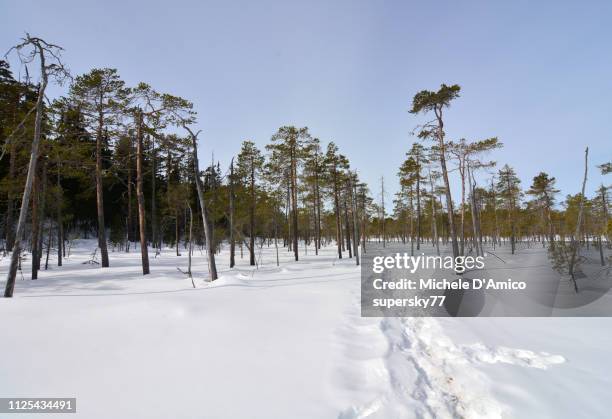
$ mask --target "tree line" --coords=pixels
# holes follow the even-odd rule
[[[346,251],[352,258],[373,207],[367,188],[332,141],[325,146],[305,127],[281,126],[262,151],[253,141],[245,140],[227,168],[215,160],[202,165],[197,152],[196,113],[191,102],[183,98],[158,91],[146,83],[128,87],[115,68],[97,68],[72,79],[61,61],[61,48],[29,35],[14,49],[24,64],[39,62],[40,82],[15,78],[7,61],[0,61],[0,128],[3,144],[0,172],[3,252],[11,252],[13,258],[5,295],[12,295],[16,272],[28,250],[32,258],[31,279],[36,279],[43,260],[47,266],[52,248],[59,267],[67,253],[67,245],[73,237],[96,237],[99,245],[91,261],[105,268],[113,264],[108,249],[129,252],[137,248],[141,253],[143,275],[149,274],[149,251],[160,253],[162,246],[175,247],[177,256],[193,242],[206,248],[211,279],[218,278],[215,255],[226,242],[230,250],[230,267],[234,267],[237,248],[248,253],[250,265],[255,265],[259,246],[275,244],[292,252],[297,262],[301,251],[318,253],[322,245],[335,242],[340,259]],[[50,80],[69,81],[65,95],[50,101],[46,100],[45,91]]]
[[[384,179],[380,186],[380,200],[373,199],[368,188],[334,142],[324,144],[306,127],[280,126],[262,150],[252,140],[245,140],[228,165],[211,159],[205,163],[198,154],[197,114],[189,100],[159,91],[144,82],[128,87],[115,68],[97,68],[72,78],[61,61],[61,47],[28,35],[12,49],[26,70],[37,65],[38,82],[33,82],[29,74],[16,78],[7,61],[0,61],[0,215],[0,230],[3,253],[12,255],[5,296],[12,296],[16,274],[24,258],[31,257],[31,278],[35,280],[42,265],[47,268],[52,250],[58,267],[69,253],[71,240],[78,237],[96,237],[98,246],[90,261],[104,268],[112,266],[110,251],[140,251],[143,275],[149,274],[149,251],[159,253],[163,247],[174,247],[177,256],[187,250],[190,263],[194,245],[206,248],[210,280],[218,278],[215,257],[224,245],[230,249],[230,268],[236,264],[236,252],[247,253],[250,265],[258,265],[258,250],[267,245],[279,248],[292,252],[295,261],[309,251],[318,254],[322,246],[335,245],[338,257],[355,258],[356,264],[370,239],[386,244],[390,239],[409,243],[413,252],[428,242],[440,253],[440,245],[448,245],[454,257],[469,252],[483,253],[483,243],[495,246],[508,242],[514,252],[517,243],[524,240],[588,242],[589,238],[609,241],[608,188],[602,185],[597,196],[587,200],[583,192],[565,197],[564,208],[558,208],[555,178],[545,173],[538,174],[524,192],[515,171],[507,164],[492,175],[496,162],[486,160],[486,153],[503,145],[496,137],[475,141],[446,139],[444,116],[452,101],[459,97],[461,87],[442,85],[438,91],[421,91],[414,96],[410,113],[432,114],[433,120],[415,129],[416,138],[398,172],[400,184],[391,215],[385,209]],[[49,82],[65,83],[65,94],[51,101],[44,96]],[[449,172],[457,171],[461,184],[461,199],[453,201]],[[610,172],[609,163],[601,165],[601,171]],[[489,176],[487,185],[478,179]]]

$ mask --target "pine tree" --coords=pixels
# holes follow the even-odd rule
[[[439,90],[435,92],[425,90],[421,91],[414,96],[412,106],[411,113],[417,114],[422,112],[425,113],[433,111],[435,115],[435,123],[424,126],[419,133],[419,138],[425,139],[428,138],[434,139],[437,143],[437,156],[439,160],[444,182],[447,207],[449,229],[451,240],[453,256],[455,257],[459,255],[459,251],[454,220],[454,215],[450,184],[446,162],[447,156],[445,137],[443,113],[444,109],[450,106],[451,101],[459,97],[460,88],[457,84],[449,86],[442,84]]]
[[[292,246],[295,260],[299,261],[298,241],[299,237],[298,224],[298,174],[299,168],[306,157],[306,151],[311,138],[307,127],[299,128],[292,126],[282,126],[271,138],[272,144],[267,145],[267,149],[271,152],[270,159],[272,164],[288,175],[288,183],[289,197],[291,212],[291,232]]]
[[[237,158],[237,171],[236,175],[245,191],[247,191],[249,229],[248,233],[249,237],[249,262],[252,267],[256,264],[255,257],[255,240],[256,230],[255,226],[257,199],[257,181],[263,169],[264,162],[264,158],[261,152],[252,141],[246,141],[242,142],[242,146]]]
[[[520,197],[520,181],[516,175],[515,170],[506,164],[498,173],[497,192],[500,198],[506,207],[507,215],[510,226],[510,233],[511,251],[513,255],[515,253],[516,241],[517,209]]]

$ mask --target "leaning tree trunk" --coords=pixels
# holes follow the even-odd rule
[[[588,146],[585,150],[585,165],[584,174],[581,192],[579,209],[575,231],[571,244],[571,256],[569,266],[569,273],[573,282],[575,292],[578,292],[578,288],[574,270],[576,262],[576,258],[579,256],[578,252],[580,243],[579,243],[581,232],[581,227],[584,209],[585,195],[585,188],[587,179],[588,167]]]
[[[216,280],[218,277],[215,260],[215,256],[211,238],[212,238],[211,227],[208,218],[207,210],[202,183],[200,177],[199,163],[197,153],[197,139],[196,135],[190,132],[192,140],[192,148],[194,172],[198,198],[200,206],[205,236],[208,259],[209,270],[211,276],[211,280]]]
[[[103,123],[103,114],[100,112],[98,119],[98,124],[96,136],[96,165],[95,170],[96,192],[97,217],[98,221],[98,245],[100,249],[101,257],[101,267],[109,267],[109,262],[105,226],[103,196],[102,173],[102,149]]]
[[[22,198],[17,227],[15,231],[15,237],[7,279],[4,297],[13,297],[16,274],[19,263],[22,243],[22,237],[24,233],[33,181],[36,171],[41,134],[42,121],[44,109],[44,96],[48,81],[45,65],[45,59],[43,51],[39,53],[41,64],[41,80],[38,93],[33,141],[25,186]]]
[[[443,125],[442,114],[441,109],[435,113],[438,120],[438,127],[437,134],[440,150],[439,149],[440,157],[439,155],[445,189],[445,194],[447,206],[447,211],[449,230],[453,254],[453,257],[457,257],[459,253],[456,230],[454,220],[454,213],[451,193],[450,184],[446,162]]]
[[[472,181],[471,175],[469,166],[467,167],[468,185],[470,189],[470,202],[472,223],[473,239],[474,246],[476,250],[476,255],[478,256],[482,255],[482,250],[479,244],[479,229],[478,216],[476,207],[475,186]]]
[[[140,243],[143,275],[150,274],[148,251],[146,235],[145,206],[145,201],[143,187],[143,150],[142,113],[139,112],[137,118],[137,135],[136,164],[137,173],[136,184],[137,202],[138,206]]]

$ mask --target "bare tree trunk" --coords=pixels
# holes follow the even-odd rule
[[[39,147],[41,135],[42,120],[44,109],[44,96],[48,81],[47,70],[45,66],[45,55],[41,48],[38,48],[38,54],[40,59],[41,71],[41,78],[36,106],[36,111],[34,133],[30,158],[24,191],[22,198],[21,206],[12,250],[11,260],[8,272],[4,297],[13,297],[16,274],[20,259],[22,238],[24,231],[32,188],[33,181],[36,171],[37,162],[39,154]]]
[[[136,164],[137,175],[136,173],[136,189],[138,209],[139,231],[140,239],[141,255],[143,275],[150,274],[148,251],[146,232],[145,207],[145,203],[143,185],[143,140],[142,113],[139,111],[137,115],[137,135]]]
[[[250,197],[249,220],[249,244],[250,266],[256,266],[255,255],[255,208],[256,204],[255,199],[255,174],[254,161],[253,156],[251,156],[250,167]]]
[[[588,171],[588,146],[585,150],[584,176],[582,185],[579,209],[575,231],[572,241],[571,255],[569,267],[569,272],[574,286],[575,292],[578,292],[578,287],[576,282],[574,269],[577,257],[579,256],[579,242],[581,234],[581,228],[583,216],[584,204],[586,199],[585,194],[585,189]]]
[[[98,118],[98,123],[96,137],[96,166],[95,170],[96,192],[96,200],[98,224],[98,244],[101,254],[101,267],[109,267],[109,262],[105,226],[103,196],[102,173],[102,153],[103,127],[104,121],[102,112],[100,112]]]
[[[208,218],[206,203],[204,195],[203,187],[200,176],[199,163],[197,153],[197,135],[192,132],[188,127],[184,126],[185,128],[190,134],[192,141],[192,149],[194,172],[198,198],[200,206],[206,243],[209,269],[211,277],[211,281],[218,278],[215,259],[214,248],[212,244],[212,240],[211,227]]]

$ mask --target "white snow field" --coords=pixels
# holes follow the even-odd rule
[[[274,247],[262,247],[259,268],[255,270],[238,254],[236,269],[229,270],[227,250],[219,256],[220,280],[206,283],[206,257],[197,250],[194,256],[195,290],[179,268],[187,268],[186,251],[178,258],[170,248],[157,257],[151,254],[151,275],[142,277],[139,251],[110,253],[111,267],[106,269],[86,263],[95,247],[95,241],[79,241],[61,268],[55,267],[55,258],[37,281],[29,281],[29,261],[24,261],[24,280],[18,277],[14,299],[0,299],[0,397],[77,397],[77,414],[50,414],[48,417],[95,418],[179,418],[346,419],[369,418],[610,418],[609,401],[612,385],[612,319],[602,318],[360,318],[360,274],[352,259],[337,260],[332,245],[315,257],[312,247],[296,264],[287,250],[280,250],[281,266],[276,268]],[[3,289],[9,259],[0,260],[1,285]],[[4,416],[20,418],[27,414],[13,414]]]

